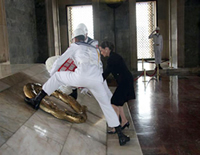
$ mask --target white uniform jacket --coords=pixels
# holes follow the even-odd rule
[[[154,45],[154,49],[156,49],[160,51],[164,50],[163,49],[163,39],[162,35],[158,34],[151,34],[149,37],[149,39],[153,38]]]
[[[82,76],[86,76],[92,78],[102,77],[100,72],[97,71],[98,68],[98,71],[100,67],[100,63],[99,54],[95,47],[83,42],[77,42],[79,43],[74,43],[58,58],[57,59],[54,63],[50,72],[50,76],[52,76],[68,58],[71,58],[74,62],[77,67],[78,68],[74,71],[77,73]],[[88,69],[88,64],[90,67],[89,71]]]

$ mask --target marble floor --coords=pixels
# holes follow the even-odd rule
[[[165,63],[159,77],[155,76],[148,76],[144,79],[143,75],[135,80],[135,85],[136,98],[133,105],[129,105],[125,104],[124,108],[131,125],[129,129],[125,129],[124,133],[130,135],[131,141],[124,146],[119,146],[118,142],[117,135],[109,135],[106,133],[107,129],[106,122],[98,104],[94,98],[86,95],[79,94],[78,102],[88,107],[87,113],[88,117],[87,121],[81,124],[71,123],[65,120],[60,120],[41,110],[35,111],[24,102],[23,86],[30,82],[36,82],[43,83],[50,77],[43,64],[11,65],[0,65],[0,155],[55,155],[132,155],[200,155],[200,115],[199,111],[200,107],[200,77],[193,73],[199,72],[199,68],[195,69],[178,69],[172,70],[168,68],[167,63]],[[108,85],[112,91],[115,89],[114,84],[111,80]],[[147,66],[150,70],[156,66]],[[135,75],[140,74],[140,70]]]
[[[144,155],[200,155],[200,131],[199,133],[200,125],[200,77],[196,75],[191,76],[187,75],[180,75],[176,76],[160,76],[159,79],[152,77],[147,77],[145,83],[143,77],[138,79],[135,83],[136,94],[136,98],[135,102],[131,105],[129,107],[133,122],[136,132],[142,151]]]
[[[86,122],[78,124],[76,123],[71,123],[65,120],[60,120],[45,112],[40,109],[36,111],[27,105],[24,101],[23,86],[28,83],[39,83],[43,84],[49,77],[47,70],[43,64],[38,64],[22,65],[0,65],[0,155],[74,155],[119,155],[123,154],[130,155],[142,155],[142,151],[134,127],[127,104],[124,107],[127,117],[130,121],[131,124],[129,128],[124,130],[124,133],[129,135],[131,140],[124,146],[119,145],[117,134],[111,135],[107,135],[107,127],[105,119],[101,110],[98,104],[94,98],[79,93],[78,98],[78,102],[82,105],[86,105],[88,109],[87,114],[88,118]],[[109,87],[113,91],[116,87]],[[59,104],[63,104],[62,106],[66,106],[63,103],[56,103]]]

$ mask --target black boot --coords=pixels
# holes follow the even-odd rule
[[[25,102],[31,106],[35,109],[37,109],[35,110],[39,109],[39,106],[42,99],[47,95],[45,91],[41,90],[36,96],[37,97],[31,98],[25,97]]]
[[[68,95],[71,96],[76,100],[77,98],[77,89],[72,89],[72,93]]]
[[[159,69],[163,69],[160,64],[159,65]]]
[[[115,127],[115,129],[118,135],[120,147],[121,146],[126,144],[126,142],[130,141],[130,137],[127,136],[123,134],[121,129],[121,125],[117,126],[119,127]]]

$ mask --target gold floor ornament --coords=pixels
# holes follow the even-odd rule
[[[59,119],[63,119],[73,123],[81,123],[85,122],[87,118],[87,113],[86,115],[87,108],[86,106],[82,106],[72,97],[67,95],[60,91],[56,91],[50,96],[53,96],[58,99],[62,101],[71,107],[75,112],[73,112],[67,109],[61,109],[52,101],[48,101],[47,97],[43,98],[40,104],[40,108],[46,112],[51,114],[57,118]],[[35,97],[39,92],[42,88],[41,84],[35,83],[29,83],[24,86],[23,90],[26,97],[31,98]]]

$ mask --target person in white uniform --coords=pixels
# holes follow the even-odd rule
[[[160,66],[161,62],[161,55],[163,48],[163,38],[161,34],[159,33],[160,29],[159,27],[155,27],[157,28],[149,35],[149,39],[152,39],[153,38],[154,45],[155,61],[156,67],[158,63],[159,69],[162,69],[161,64]]]
[[[84,36],[84,31],[81,29],[75,29],[73,39],[74,41],[68,49],[56,60],[50,73],[50,77],[46,83],[42,86],[42,90],[33,98],[25,98],[26,102],[35,109],[39,109],[40,102],[46,95],[50,95],[62,85],[78,87],[85,87],[89,89],[98,102],[103,112],[109,127],[115,127],[118,134],[120,146],[126,144],[126,142],[130,141],[130,137],[127,136],[122,133],[120,124],[116,113],[111,105],[109,96],[107,94],[105,86],[103,81],[104,81],[100,67],[100,64],[97,51],[94,47],[84,42],[85,37]],[[57,71],[68,58],[71,58],[75,63],[77,67],[74,72],[70,71]]]
[[[98,48],[98,41],[89,37],[88,34],[88,30],[85,24],[84,23],[80,23],[76,28],[77,29],[82,29],[84,32],[85,39],[84,42],[85,42],[95,47],[96,47],[96,49],[99,53],[99,60],[100,58],[100,52]],[[72,93],[69,94],[69,96],[71,96],[75,99],[77,99],[78,96],[77,89],[78,88],[72,87]],[[88,93],[88,89],[87,88],[83,88],[81,91],[81,93],[86,94]],[[112,94],[108,88],[107,91],[110,95],[111,98]],[[103,71],[102,63],[100,60],[100,65],[102,69],[102,73]],[[106,85],[107,85],[107,84],[105,81]]]
[[[81,23],[75,28],[78,29],[82,29],[84,32],[85,39],[84,42],[85,42],[97,48],[95,49],[98,51],[100,63],[100,67],[102,71],[103,74],[103,65],[100,58],[100,52],[98,48],[98,41],[89,37],[88,36],[88,30],[85,24]],[[75,87],[67,87],[63,85],[58,89],[60,90],[64,93],[67,93],[71,88],[73,92],[68,95],[71,96],[75,99],[77,99],[78,95],[77,88]],[[45,65],[46,63],[46,67],[49,73],[50,73],[52,68],[53,64],[60,56],[53,56],[51,57],[50,57],[46,60]],[[107,83],[105,80],[104,83],[107,93],[111,99],[112,96],[112,93],[109,88],[108,89]],[[80,88],[81,91],[80,92],[85,95],[86,94],[88,94],[90,96],[89,90],[86,88]]]
[[[85,36],[85,42],[93,46],[98,48],[98,41],[89,37],[88,34],[88,30],[85,24],[84,23],[80,23],[76,28],[77,29],[82,28],[80,29],[84,30]]]

